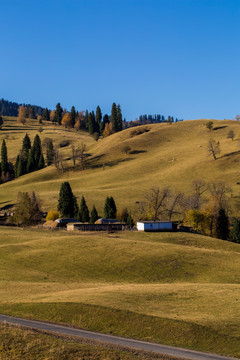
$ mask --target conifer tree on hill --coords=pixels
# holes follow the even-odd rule
[[[46,152],[47,160],[46,158],[47,162],[47,165],[51,165],[53,163],[54,155],[54,149],[52,140],[50,139],[47,144],[47,148]]]
[[[233,242],[240,243],[240,220],[238,219],[234,219],[232,231],[231,236],[231,241]]]
[[[90,218],[89,216],[89,212],[84,196],[82,196],[79,209],[78,219],[82,222],[89,222]]]
[[[61,122],[63,113],[63,110],[59,102],[56,106],[56,109],[53,121],[59,124],[60,126]]]
[[[32,147],[31,150],[30,149],[27,165],[27,173],[28,173],[32,172],[36,170],[36,165],[34,153],[34,149]],[[20,176],[19,174],[18,176]]]
[[[5,176],[9,170],[8,161],[7,151],[7,147],[6,144],[5,139],[3,139],[1,149],[1,166],[2,174]]]
[[[113,219],[117,218],[116,217],[117,210],[115,202],[112,196],[106,198],[104,208],[104,214],[105,218]]]
[[[220,239],[227,240],[229,236],[229,220],[225,210],[226,209],[220,208],[218,214],[216,221],[216,237]]]
[[[51,120],[50,119],[50,110],[49,112],[48,108],[45,108],[43,115],[43,119],[47,121]]]
[[[32,148],[35,161],[35,170],[39,169],[38,168],[38,166],[40,159],[42,153],[41,142],[39,135],[37,134],[34,139],[34,142]]]
[[[122,115],[120,106],[118,103],[117,108],[117,131],[121,131],[122,129]]]
[[[90,221],[89,220],[90,224],[94,224],[98,219],[99,217],[96,209],[94,205],[91,212]]]
[[[74,127],[75,123],[76,115],[76,111],[74,106],[72,106],[70,114],[71,118],[71,126]]]
[[[102,114],[101,110],[99,106],[97,106],[96,111],[96,121],[98,124],[100,129],[101,125],[102,119]]]
[[[63,182],[60,189],[59,195],[58,206],[58,210],[62,218],[63,217],[72,218],[74,215],[74,206],[75,202],[73,193],[70,185],[69,182]]]
[[[111,116],[111,120],[112,128],[113,132],[117,132],[118,130],[118,119],[117,108],[115,103],[112,104]]]
[[[20,157],[19,160],[17,170],[17,175],[18,177],[24,175],[26,172],[26,166],[25,162],[24,162],[22,157]]]

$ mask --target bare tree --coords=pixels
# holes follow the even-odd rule
[[[208,154],[209,156],[212,155],[215,161],[217,159],[216,155],[220,154],[221,150],[220,148],[220,144],[218,140],[218,142],[214,141],[216,140],[210,139],[208,143],[207,148]]]
[[[155,221],[164,213],[166,200],[170,193],[170,189],[166,188],[162,190],[156,187],[152,187],[149,193],[145,194],[145,199],[146,209],[150,217]]]
[[[240,115],[238,113],[235,118],[238,122],[240,119]]]
[[[166,202],[165,213],[167,214],[169,221],[171,221],[173,216],[173,215],[180,214],[181,212],[181,207],[183,199],[183,193],[173,192],[170,191],[166,200]]]
[[[74,144],[71,145],[72,155],[73,164],[75,167],[77,159],[78,158],[79,148],[75,148]]]
[[[82,142],[78,148],[78,158],[82,169],[83,171],[86,167],[87,163],[86,144],[83,143]]]
[[[217,211],[221,208],[228,210],[228,205],[227,194],[231,192],[231,188],[224,183],[222,182],[217,183],[213,182],[208,185],[208,189],[210,194],[210,202],[211,200],[213,204]]]
[[[59,153],[59,161],[61,168],[62,172],[64,172],[64,170],[63,161],[64,161],[62,153]]]
[[[191,205],[191,209],[198,210],[199,210],[201,206],[203,201],[202,199],[202,195],[206,192],[208,188],[206,183],[202,180],[201,179],[197,179],[192,183],[193,189],[193,193],[191,197],[192,202]]]
[[[59,158],[59,152],[56,150],[54,151],[53,162],[57,170],[59,170],[60,159]]]

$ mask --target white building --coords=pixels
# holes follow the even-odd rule
[[[137,222],[137,230],[140,231],[147,231],[151,232],[164,231],[173,231],[173,223],[170,221],[155,221],[157,222],[149,221],[140,221],[142,222]]]

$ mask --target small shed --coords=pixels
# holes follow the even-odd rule
[[[154,221],[156,222],[150,221],[140,221],[142,222],[137,222],[137,230],[140,231],[150,232],[167,231],[174,231],[173,222],[169,221]]]

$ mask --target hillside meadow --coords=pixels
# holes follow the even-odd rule
[[[70,233],[64,230],[49,231],[38,229],[25,229],[6,227],[0,227],[0,313],[75,325],[87,329],[157,342],[166,344],[238,357],[240,356],[239,333],[240,306],[239,301],[240,287],[239,282],[240,246],[236,244],[195,234],[173,233],[149,233],[127,232],[97,234],[93,233]]]
[[[84,195],[90,208],[94,203],[99,213],[102,214],[105,197],[109,195],[113,196],[119,209],[128,206],[133,212],[136,202],[141,201],[145,193],[153,186],[166,187],[190,194],[193,180],[202,179],[208,182],[224,182],[231,187],[231,198],[234,214],[238,212],[239,190],[239,172],[240,150],[239,146],[240,132],[240,123],[232,120],[219,121],[214,119],[214,129],[210,132],[206,127],[207,120],[192,120],[171,124],[153,124],[128,129],[97,141],[85,131],[70,130],[44,122],[41,126],[43,130],[40,135],[38,131],[40,125],[34,120],[30,120],[24,125],[18,124],[15,118],[5,118],[3,127],[0,133],[0,141],[4,138],[7,144],[9,159],[14,162],[21,147],[22,139],[27,132],[32,140],[37,132],[42,141],[48,137],[52,138],[55,146],[62,153],[64,160],[64,172],[58,170],[52,165],[41,170],[23,176],[10,182],[1,185],[0,200],[0,205],[15,204],[18,191],[36,191],[40,196],[44,210],[56,209],[60,186],[63,181],[69,181],[73,190],[79,201],[82,195]],[[82,143],[86,144],[89,164],[87,169],[82,172],[77,165],[74,169],[71,158],[71,145],[77,146]],[[216,161],[211,156],[207,156],[207,144],[210,138],[220,142],[221,152]],[[63,140],[71,142],[67,147],[59,148],[59,144]],[[233,141],[227,137],[229,130],[234,130],[235,136]],[[129,154],[125,154],[124,149],[127,145],[131,148]],[[141,134],[137,135],[132,133],[136,129],[140,130]]]

